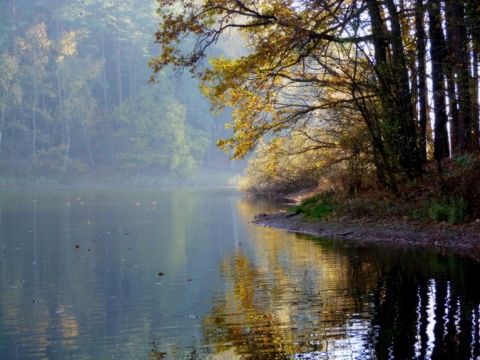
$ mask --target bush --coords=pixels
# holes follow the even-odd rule
[[[450,197],[444,200],[440,200],[435,199],[430,202],[428,209],[428,214],[430,219],[436,221],[446,221],[450,224],[454,224],[464,222],[468,215],[468,209],[467,202],[463,198],[459,197]]]

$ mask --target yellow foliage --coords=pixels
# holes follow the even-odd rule
[[[64,32],[64,33],[61,40],[60,41],[61,49],[60,47],[60,52],[62,55],[71,56],[76,54],[77,48],[77,43],[75,40],[76,33],[74,31],[70,31],[68,32]]]

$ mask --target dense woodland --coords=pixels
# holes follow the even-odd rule
[[[283,187],[311,180],[342,183],[353,194],[368,183],[383,186],[398,194],[405,186],[425,177],[427,170],[445,183],[445,170],[452,164],[478,170],[476,155],[479,145],[479,92],[480,8],[476,2],[447,0],[357,0],[299,1],[281,0],[271,1],[241,0],[181,1],[159,0],[161,21],[156,40],[162,47],[162,53],[152,61],[153,70],[160,71],[171,64],[179,70],[188,69],[202,81],[204,91],[218,111],[232,106],[234,115],[233,136],[218,142],[221,147],[233,150],[233,156],[240,158],[256,147],[258,155],[247,168],[244,187],[254,192],[262,192],[273,184]],[[211,57],[208,52],[212,45],[239,32],[247,44],[248,54],[235,57]],[[186,41],[192,44],[186,52],[182,46]]]
[[[154,36],[159,20],[156,0],[38,0],[7,0],[0,3],[0,43],[0,174],[8,186],[8,179],[30,179],[34,182],[42,178],[72,179],[98,177],[109,180],[122,176],[171,179],[175,182],[196,173],[203,167],[212,167],[217,171],[229,168],[228,157],[215,147],[215,139],[221,136],[229,116],[219,117],[217,121],[209,110],[210,104],[200,93],[197,80],[186,77],[179,81],[167,68],[158,76],[159,84],[150,84],[152,72],[148,65],[151,58],[160,51]]]
[[[127,174],[178,179],[192,175],[203,166],[210,169],[227,168],[225,155],[215,149],[215,142],[234,158],[242,158],[255,150],[240,184],[244,190],[256,193],[289,190],[320,183],[342,187],[354,193],[367,186],[382,186],[398,194],[433,170],[446,193],[453,187],[445,182],[445,175],[452,163],[474,173],[479,167],[476,155],[479,144],[479,86],[480,8],[472,2],[424,0],[262,1],[125,0],[45,1],[8,0],[1,4],[0,59],[2,66],[0,81],[0,167],[2,178],[25,176],[59,176],[63,178],[105,174],[109,177]],[[462,197],[476,187],[475,177],[462,176],[471,181],[462,188]],[[197,91],[200,84],[204,97]]]

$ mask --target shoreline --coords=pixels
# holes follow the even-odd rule
[[[388,246],[399,246],[415,248],[421,248],[447,254],[448,253],[470,257],[480,262],[480,220],[458,226],[444,223],[434,223],[424,224],[406,219],[395,219],[377,220],[365,218],[360,219],[334,218],[326,220],[307,221],[302,219],[301,216],[286,212],[277,212],[275,213],[264,213],[255,215],[251,223],[259,226],[268,227],[288,232],[309,235],[320,238],[330,238],[354,241],[358,246],[377,244]]]

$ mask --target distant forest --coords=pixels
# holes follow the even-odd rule
[[[229,121],[229,113],[215,117],[210,111],[210,103],[200,93],[197,81],[188,76],[175,77],[169,69],[162,70],[156,85],[149,82],[152,72],[147,63],[161,50],[154,42],[156,29],[160,20],[157,14],[158,3],[153,0],[7,0],[0,3],[0,47],[0,177],[39,177],[71,179],[102,176],[107,178],[145,176],[173,179],[183,179],[195,174],[203,167],[217,171],[229,169],[228,157],[215,146],[215,140],[223,136],[224,124]]]

